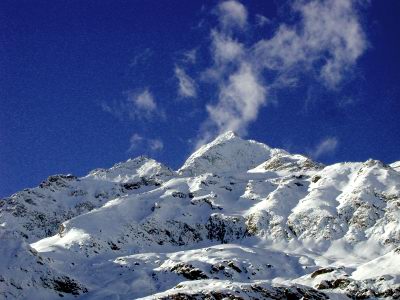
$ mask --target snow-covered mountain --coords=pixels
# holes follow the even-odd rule
[[[117,164],[109,169],[98,169],[81,178],[70,175],[52,175],[35,188],[26,189],[0,201],[0,298],[37,299],[69,298],[96,299],[295,299],[400,298],[400,183],[399,162],[388,165],[374,160],[325,166],[306,157],[249,140],[244,140],[228,131],[191,155],[180,169],[175,171],[152,159],[143,156]]]

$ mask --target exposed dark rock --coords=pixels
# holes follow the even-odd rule
[[[172,193],[172,197],[180,198],[184,199],[182,198],[186,198],[189,196],[184,193],[177,191],[176,191]]]
[[[193,199],[191,200],[191,204],[194,205],[200,205],[204,203],[208,205],[212,210],[222,210],[222,207],[215,205],[212,199],[213,198],[204,197],[206,198]]]
[[[110,245],[111,250],[112,250],[116,251],[121,249],[114,243],[110,241],[108,243],[109,247]]]
[[[318,175],[314,175],[316,176],[312,177],[311,181],[314,183],[318,182],[321,178],[322,177]]]
[[[123,183],[122,186],[125,190],[133,190],[138,189],[142,186],[141,182],[130,182],[126,183]]]
[[[28,198],[24,200],[25,202],[31,205],[38,205],[30,198]]]
[[[178,288],[176,292],[167,296],[158,297],[153,299],[162,300],[215,300],[230,299],[234,300],[251,299],[256,300],[256,299],[293,300],[301,299],[316,300],[324,300],[329,299],[327,295],[311,288],[292,286],[294,287],[266,287],[256,284],[251,285],[246,285],[234,287],[230,287],[230,290],[214,291],[208,291],[193,293],[188,293],[180,292]]]
[[[51,278],[47,278],[41,277],[42,282],[44,287],[48,288],[53,289],[58,292],[60,292],[75,295],[79,295],[82,293],[86,293],[88,292],[87,288],[86,288],[67,276],[60,276],[62,277]]]
[[[247,228],[245,224],[245,219],[242,217],[225,216],[225,215],[219,213],[215,213],[210,216],[208,221],[205,227],[208,231],[207,238],[211,240],[217,240],[223,243],[227,243],[233,240],[241,239],[247,235]]]
[[[228,266],[234,270],[239,273],[242,273],[242,271],[239,267],[235,265],[233,261],[229,261],[228,264]]]
[[[336,269],[335,268],[329,267],[327,268],[322,268],[313,272],[311,275],[311,278],[314,278],[318,276],[319,275],[332,272]]]
[[[210,272],[213,273],[217,273],[217,272],[225,270],[225,266],[221,264],[214,264],[216,265],[212,265],[211,270]]]
[[[196,268],[189,264],[180,263],[171,268],[171,271],[177,274],[181,275],[190,280],[208,279],[208,277],[204,272],[197,268]]]
[[[143,186],[160,186],[161,184],[162,183],[153,178],[143,177],[141,177],[139,181],[126,182],[121,184],[122,188],[126,191],[135,190],[140,188]]]
[[[54,175],[50,176],[38,186],[41,188],[61,187],[66,187],[68,186],[68,182],[77,180],[79,179],[75,176],[69,174],[67,175],[60,174],[58,175]]]

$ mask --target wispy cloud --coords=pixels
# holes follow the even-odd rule
[[[157,107],[156,103],[152,94],[148,89],[144,89],[144,90],[138,93],[137,92],[133,93],[129,93],[128,100],[129,101],[133,103],[136,109],[146,113],[150,113],[156,110],[158,108]]]
[[[178,93],[180,96],[185,98],[196,97],[197,95],[196,85],[193,79],[188,75],[186,73],[183,69],[177,66],[175,68],[175,75],[178,81]]]
[[[229,1],[221,2],[216,8],[221,26],[211,29],[211,44],[210,49],[214,64],[203,73],[203,77],[211,79],[216,83],[218,90],[218,100],[206,105],[208,118],[201,127],[199,138],[200,143],[207,141],[207,137],[228,130],[233,130],[245,135],[249,124],[257,119],[260,108],[269,103],[267,91],[277,89],[296,87],[301,74],[307,73],[308,77],[314,77],[315,83],[320,83],[328,89],[337,89],[367,47],[366,38],[359,21],[354,1],[350,0],[342,0],[330,1],[322,0],[306,1],[295,1],[292,6],[292,10],[299,16],[297,24],[287,24],[283,23],[279,26],[271,38],[263,39],[249,45],[239,39],[235,33],[249,26],[248,21],[248,13],[245,7],[237,1]],[[260,16],[255,17],[261,22],[268,22]],[[263,75],[266,71],[269,75],[267,81]]]
[[[300,68],[308,72],[313,69],[318,71],[321,80],[329,87],[336,87],[342,80],[346,72],[356,61],[365,50],[367,45],[353,2],[349,0],[339,0],[335,1],[314,1],[305,3],[296,1],[293,9],[301,15],[301,22],[295,26],[281,25],[271,39],[259,41],[254,47],[254,56],[257,61],[262,63],[265,68],[285,72],[298,72]]]
[[[150,48],[146,48],[146,49],[139,51],[139,53],[134,56],[130,63],[130,67],[134,67],[140,64],[146,63],[153,54],[153,52]]]
[[[144,139],[142,136],[136,133],[134,133],[130,138],[129,143],[130,141],[130,145],[128,151],[129,152],[131,152],[137,148],[141,145]]]
[[[220,86],[223,82],[223,79],[229,76],[232,69],[238,66],[246,53],[245,45],[243,44],[226,32],[222,32],[214,29],[211,32],[211,40],[210,51],[213,61],[213,65],[205,70],[201,75],[201,80],[203,81],[215,83]]]
[[[315,149],[309,152],[309,155],[314,158],[317,159],[324,155],[331,154],[337,149],[339,142],[337,138],[335,137],[328,137],[324,139],[315,147]]]
[[[217,8],[218,12],[219,19],[222,27],[226,30],[233,28],[244,28],[247,24],[247,17],[248,15],[247,10],[244,5],[237,1],[233,0],[229,0],[220,3]]]
[[[232,130],[244,134],[248,124],[249,123],[257,118],[259,108],[265,103],[266,89],[261,83],[256,72],[253,70],[251,65],[243,62],[236,72],[229,76],[229,78],[220,88],[219,100],[217,104],[213,105],[207,105],[207,109],[210,119],[216,124],[220,131]]]
[[[195,64],[197,60],[197,51],[199,51],[195,48],[190,50],[189,50],[183,53],[183,62],[193,64]]]
[[[245,50],[244,45],[225,32],[221,32],[214,29],[211,33],[212,41],[211,50],[213,58],[216,64],[222,67],[224,63],[232,62],[238,59],[245,54]]]
[[[257,26],[262,27],[266,25],[271,23],[271,20],[268,18],[260,14],[256,14],[255,16],[256,24]]]
[[[159,108],[153,95],[148,88],[136,91],[130,91],[126,93],[126,98],[121,101],[114,101],[110,103],[102,102],[101,105],[102,110],[113,115],[115,117],[121,120],[127,119],[134,120],[149,120],[155,117],[159,117],[164,118],[164,114],[163,110]]]
[[[146,149],[147,149],[153,152],[160,151],[164,148],[164,145],[161,139],[156,138],[156,139],[145,138],[137,133],[134,133],[131,137],[129,141],[130,144],[128,149],[127,152],[132,152],[140,148],[141,150]]]
[[[162,140],[158,139],[150,139],[149,142],[149,146],[152,151],[160,151],[164,148],[164,144],[163,144]]]

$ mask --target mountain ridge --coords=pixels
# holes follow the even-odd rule
[[[117,297],[124,299],[216,299],[238,295],[236,299],[285,299],[286,292],[298,299],[307,295],[313,299],[327,299],[331,294],[335,297],[400,297],[400,275],[394,267],[373,276],[380,263],[395,264],[400,258],[400,174],[396,169],[398,164],[386,165],[373,159],[363,162],[341,163],[325,166],[305,156],[270,147],[252,140],[243,140],[232,132],[227,132],[193,153],[177,172],[151,158],[141,156],[115,165],[108,169],[95,169],[85,176],[61,175],[51,176],[36,188],[26,189],[0,201],[0,241],[14,239],[21,244],[3,243],[5,252],[19,253],[25,260],[13,259],[11,270],[1,264],[0,295],[13,298],[32,296],[37,299],[60,296],[93,299]],[[29,265],[32,270],[22,271],[24,265]],[[208,290],[206,281],[215,288]]]

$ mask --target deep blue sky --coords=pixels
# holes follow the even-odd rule
[[[50,174],[65,173],[83,175],[96,167],[109,167],[113,164],[141,154],[147,154],[177,169],[192,150],[208,117],[206,104],[217,104],[219,90],[214,84],[201,79],[206,68],[211,67],[210,32],[219,26],[216,2],[170,0],[166,1],[41,1],[1,0],[0,5],[0,197],[7,196],[23,188],[35,186]],[[368,46],[346,72],[340,84],[334,88],[328,88],[306,72],[299,75],[296,87],[269,89],[267,105],[260,107],[255,121],[249,122],[246,137],[295,152],[316,153],[318,145],[327,139],[335,140],[335,144],[318,154],[318,160],[327,163],[342,161],[362,161],[371,157],[389,163],[400,159],[400,0],[385,0],[358,7],[356,12]],[[251,1],[243,3],[248,11],[248,27],[236,37],[248,47],[263,38],[270,38],[281,23],[295,24],[299,17],[279,1]],[[141,112],[123,112],[135,108],[124,104],[129,94],[136,95],[147,89],[158,107],[148,115]],[[183,99],[177,92],[178,81],[173,71],[178,65],[196,82],[197,96]],[[185,62],[185,52],[196,49],[196,64]],[[263,26],[256,26],[256,14],[265,16],[270,20]],[[264,72],[266,87],[273,73]],[[155,140],[163,142],[163,148],[154,146]],[[105,106],[109,107],[115,113],[108,112]],[[134,133],[139,139],[132,139]]]

